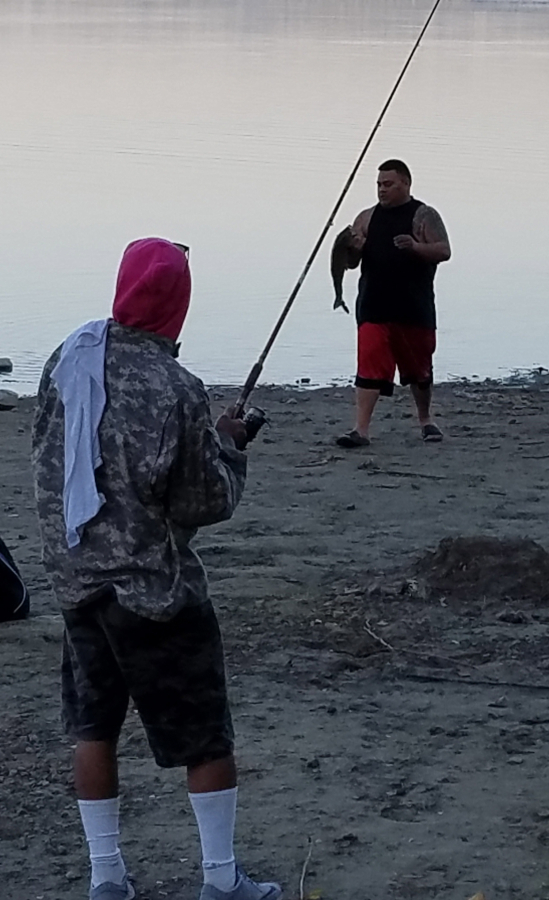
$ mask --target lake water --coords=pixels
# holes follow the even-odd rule
[[[136,237],[157,234],[190,244],[194,284],[192,308],[184,333],[182,360],[208,382],[241,383],[263,346],[430,9],[423,0],[135,0],[0,0],[0,356],[12,357],[16,370],[0,383],[27,392],[34,391],[43,361],[68,332],[85,320],[109,313],[116,269],[124,245]],[[352,318],[333,311],[328,262],[330,241],[359,211],[375,202],[376,165],[391,155],[406,159],[414,175],[414,194],[438,208],[447,223],[455,256],[438,273],[439,345],[436,376],[501,376],[511,369],[549,364],[549,3],[489,0],[444,0],[265,367],[264,381],[290,383],[302,377],[323,384],[354,374],[355,330]],[[347,276],[347,299],[354,301],[356,273]]]

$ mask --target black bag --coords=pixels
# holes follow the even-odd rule
[[[26,618],[29,613],[30,605],[28,592],[15,563],[4,542],[0,539],[0,622],[12,621]]]

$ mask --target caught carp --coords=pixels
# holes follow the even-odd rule
[[[331,254],[331,272],[335,293],[335,297],[333,305],[334,310],[341,308],[348,314],[349,310],[343,298],[343,277],[347,269],[357,268],[360,263],[362,252],[362,248],[357,248],[357,240],[350,226],[338,234],[334,242]]]

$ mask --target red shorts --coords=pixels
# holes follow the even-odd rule
[[[393,392],[395,371],[398,366],[401,384],[428,388],[433,382],[432,358],[436,347],[436,331],[430,328],[389,323],[378,324],[365,322],[358,328],[358,363],[355,383],[357,387],[380,390],[381,395],[391,396]]]

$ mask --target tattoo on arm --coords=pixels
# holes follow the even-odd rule
[[[414,229],[415,235],[421,242],[428,243],[436,243],[440,242],[449,245],[449,240],[447,232],[442,219],[439,213],[431,207],[423,205],[417,211],[414,221]]]

